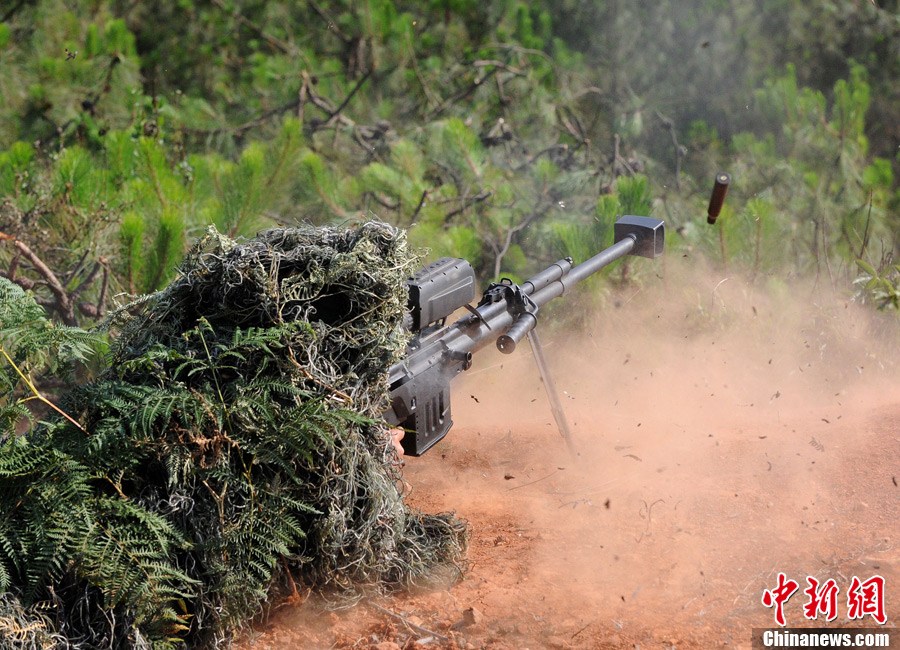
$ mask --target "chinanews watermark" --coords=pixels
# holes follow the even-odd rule
[[[874,648],[900,648],[900,631],[887,627],[885,580],[880,574],[864,578],[853,575],[841,596],[841,585],[833,578],[822,581],[812,575],[805,578],[807,586],[801,592],[801,584],[782,573],[778,573],[775,585],[763,590],[761,602],[763,606],[772,610],[774,622],[778,627],[753,629],[753,648],[794,648],[817,647]],[[871,627],[806,627],[788,628],[788,616],[793,617],[796,624],[807,624],[811,621],[833,623],[840,616],[844,620],[860,626],[868,623]],[[798,612],[796,602],[788,608],[790,600],[800,593],[804,598]]]
[[[808,648],[812,647],[829,648],[900,648],[900,630],[881,628],[793,628],[765,629],[753,628],[752,650],[762,650],[770,648]]]

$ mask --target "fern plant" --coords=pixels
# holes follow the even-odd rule
[[[56,405],[40,391],[40,377],[47,375],[64,380],[72,380],[79,370],[82,377],[89,375],[90,366],[98,363],[107,347],[107,338],[102,334],[57,324],[49,320],[44,309],[37,304],[33,296],[5,278],[0,277],[0,439],[14,434],[17,426],[24,426],[22,420],[33,420],[33,412],[27,406],[36,400],[64,415]]]
[[[170,523],[123,496],[120,489],[112,496],[96,491],[95,482],[107,478],[95,473],[78,457],[77,450],[66,437],[73,435],[83,444],[91,439],[87,428],[66,409],[56,405],[37,388],[38,376],[47,373],[71,380],[76,369],[98,359],[106,348],[106,335],[53,324],[32,296],[4,278],[0,278],[0,350],[4,362],[0,370],[0,545],[0,590],[20,599],[32,616],[53,585],[61,585],[72,572],[100,591],[111,609],[127,602],[134,626],[149,621],[163,621],[166,635],[184,626],[171,603],[188,595],[183,583],[192,584],[187,576],[167,563],[172,548],[184,543]],[[38,425],[30,435],[16,435],[26,421],[35,422],[29,404],[38,399],[62,417]]]

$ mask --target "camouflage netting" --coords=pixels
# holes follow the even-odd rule
[[[166,647],[186,639],[191,646],[216,645],[293,582],[316,589],[336,604],[351,603],[367,593],[458,577],[465,554],[466,525],[451,514],[427,515],[410,510],[403,501],[398,461],[381,414],[386,402],[386,370],[405,350],[406,280],[414,264],[402,232],[380,223],[369,223],[354,229],[302,228],[269,230],[242,244],[210,231],[189,253],[172,285],[119,315],[112,367],[99,381],[78,388],[62,406],[84,426],[84,432],[64,420],[53,421],[6,447],[0,461],[0,499],[16,506],[22,530],[0,521],[0,579],[30,607],[73,647]]]

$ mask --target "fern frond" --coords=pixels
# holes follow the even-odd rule
[[[97,517],[80,551],[79,571],[90,581],[99,586],[112,606],[125,602],[136,612],[136,624],[158,620],[164,612],[172,612],[178,600],[192,597],[198,582],[172,563],[172,550],[189,548],[180,532],[165,518],[135,503],[112,497],[98,499],[94,504]]]
[[[90,360],[99,358],[107,351],[107,340],[105,335],[73,327],[62,326],[51,322],[43,308],[39,306],[32,296],[7,279],[0,276],[0,345],[7,349],[15,363],[29,370],[43,368],[56,372],[67,371],[74,363],[84,363]]]

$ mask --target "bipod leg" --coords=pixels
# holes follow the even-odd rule
[[[546,363],[541,343],[536,329],[531,329],[527,335],[539,373],[542,382],[547,393],[553,415],[559,431],[563,438],[573,458],[577,460],[578,454],[574,446],[570,429],[552,376]]]

